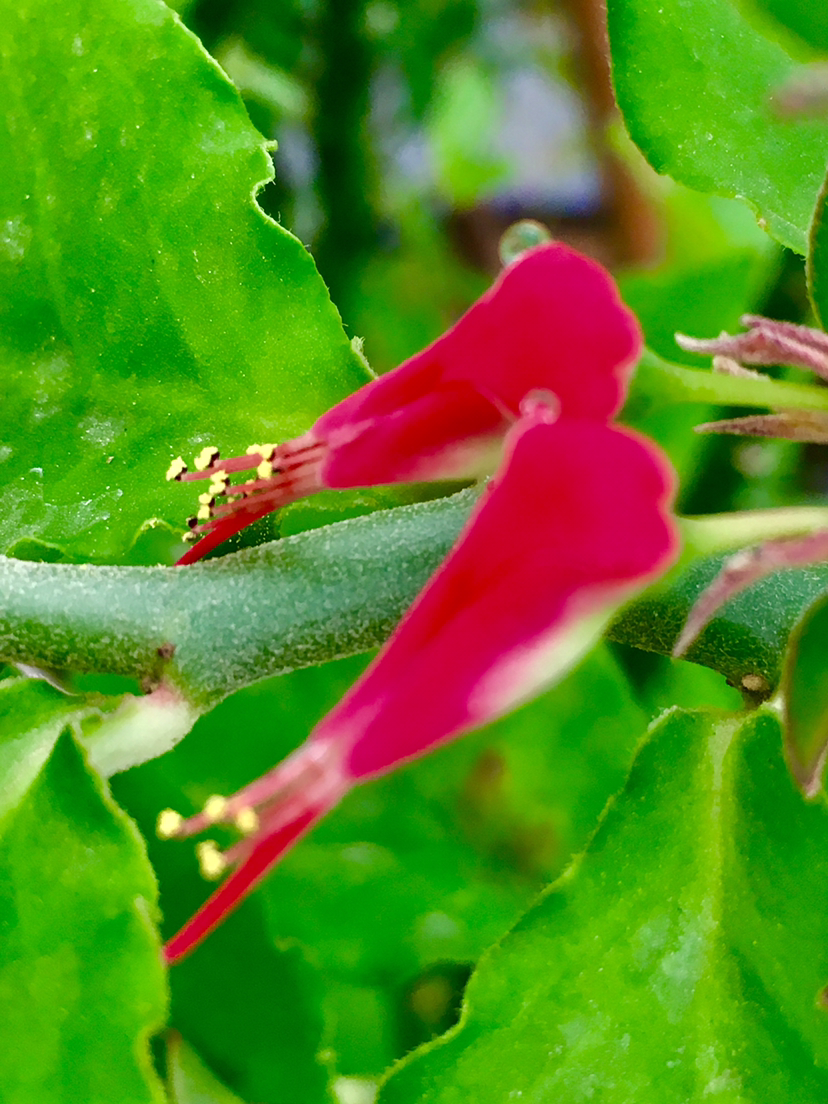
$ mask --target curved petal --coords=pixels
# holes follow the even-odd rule
[[[491,720],[536,694],[567,670],[596,637],[618,605],[667,567],[677,553],[677,535],[668,515],[673,482],[668,464],[651,444],[622,429],[563,418],[553,424],[537,413],[522,420],[509,435],[505,461],[457,543],[367,672],[316,729],[311,739],[337,740],[350,749],[344,764],[355,779],[376,775],[466,730]]]
[[[505,433],[520,416],[521,403],[534,391],[551,394],[563,418],[606,422],[621,405],[630,369],[640,353],[641,337],[635,318],[620,301],[613,279],[599,264],[555,242],[535,248],[504,270],[490,290],[433,344],[386,375],[376,379],[324,414],[306,434],[261,454],[214,463],[199,472],[187,473],[182,461],[173,462],[170,478],[217,480],[215,491],[207,492],[195,532],[208,535],[178,562],[190,564],[255,518],[323,488],[348,488],[401,482],[476,477],[495,469]],[[265,474],[238,486],[229,486],[228,474],[262,467]]]
[[[641,337],[635,316],[623,305],[612,277],[596,262],[559,243],[549,243],[528,251],[503,271],[490,289],[441,337],[393,371],[368,384],[323,415],[315,425],[319,436],[400,410],[423,395],[450,383],[467,382],[499,409],[518,419],[522,400],[534,389],[555,393],[563,416],[607,421],[617,412],[624,395],[630,371],[640,353]]]
[[[674,483],[668,463],[653,445],[625,430],[568,418],[552,423],[548,409],[536,403],[507,436],[504,462],[454,547],[369,669],[290,758],[222,804],[229,822],[245,808],[260,813],[261,829],[243,845],[238,868],[166,948],[168,962],[188,953],[241,900],[292,845],[357,781],[386,772],[471,728],[495,718],[559,678],[594,641],[618,605],[668,566],[678,552],[677,536],[668,511]],[[178,826],[174,835],[191,835],[204,827],[205,813]]]

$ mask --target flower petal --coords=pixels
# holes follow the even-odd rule
[[[652,445],[622,429],[563,418],[552,424],[539,412],[523,418],[506,439],[506,459],[452,552],[424,590],[370,668],[312,734],[312,739],[334,739],[350,749],[345,766],[355,779],[377,775],[470,728],[486,723],[531,697],[566,671],[593,641],[617,606],[669,564],[677,553],[677,537],[668,515],[673,483],[668,464]]]
[[[621,302],[614,281],[600,265],[565,246],[553,242],[529,251],[503,271],[491,289],[434,343],[385,376],[371,382],[321,417],[311,431],[316,439],[330,441],[331,450],[323,471],[326,484],[333,487],[396,481],[400,469],[409,475],[424,446],[430,456],[438,452],[440,443],[450,454],[452,444],[479,437],[485,438],[519,417],[521,401],[533,390],[546,390],[556,395],[562,416],[606,421],[617,411],[622,401],[629,373],[640,352],[642,338],[635,318]],[[462,419],[448,416],[459,407],[457,387],[477,394],[477,403],[468,402]],[[427,400],[433,427],[422,439],[412,428],[426,426],[418,405]],[[385,427],[381,444],[374,434],[385,419],[392,419]],[[431,478],[443,478],[445,474],[435,465]],[[448,405],[445,418],[438,413],[441,401]],[[359,449],[359,463],[352,455]]]
[[[506,439],[504,462],[452,551],[368,670],[291,758],[224,804],[260,806],[274,828],[251,838],[251,851],[229,878],[164,950],[170,963],[188,952],[231,911],[295,842],[356,782],[379,774],[511,709],[562,675],[595,640],[618,605],[667,566],[677,554],[677,537],[668,512],[674,483],[667,462],[653,446],[627,431],[590,422],[563,419],[554,423],[541,402],[532,403]],[[312,761],[308,785],[296,788],[294,775]],[[319,755],[320,744],[333,754]]]
[[[309,810],[275,832],[264,837],[252,850],[249,856],[237,869],[233,871],[211,897],[164,947],[164,958],[169,963],[173,963],[192,951],[230,912],[234,910],[265,875],[270,868],[328,811],[327,807],[317,811]]]
[[[478,477],[496,469],[507,428],[519,418],[523,399],[534,390],[554,395],[560,416],[606,422],[620,406],[630,371],[640,352],[641,340],[636,319],[621,302],[611,277],[599,264],[562,245],[553,242],[528,251],[502,273],[490,290],[448,331],[433,344],[386,375],[371,382],[323,415],[305,435],[276,447],[267,476],[238,487],[230,486],[226,475],[255,466],[248,456],[215,463],[178,476],[186,482],[221,476],[220,484],[204,509],[204,523],[195,530],[207,535],[181,558],[179,565],[192,563],[252,521],[303,496],[327,488],[339,489],[405,482]]]

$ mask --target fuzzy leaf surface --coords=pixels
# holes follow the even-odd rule
[[[7,594],[0,616],[0,658],[56,668],[116,673],[155,683],[163,679],[197,711],[211,706],[234,691],[269,676],[363,652],[382,643],[448,551],[468,517],[476,492],[466,491],[446,499],[380,511],[187,568],[123,568],[25,562],[0,558],[0,588]],[[733,599],[719,611],[687,654],[691,660],[717,670],[737,687],[745,675],[762,675],[771,691],[779,682],[788,634],[803,613],[828,586],[828,566],[778,572]],[[624,608],[610,629],[611,639],[668,656],[692,605],[723,564],[723,554],[696,557]],[[795,524],[771,511],[753,514],[749,536],[731,541],[733,547],[826,524],[822,510],[797,513]],[[691,541],[707,523],[685,522]],[[160,752],[148,744],[147,758]]]

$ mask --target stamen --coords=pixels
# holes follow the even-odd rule
[[[218,795],[212,795],[206,802],[203,809],[204,815],[210,823],[215,823],[224,819],[227,811],[228,801],[224,796]]]
[[[273,465],[271,461],[265,458],[257,467],[256,472],[258,479],[263,480],[269,480],[273,474]]]
[[[156,825],[156,833],[159,838],[163,840],[170,839],[177,835],[183,823],[184,819],[181,814],[170,808],[164,810],[159,814]]]
[[[220,470],[213,473],[211,482],[208,488],[208,493],[213,496],[226,494],[229,483],[229,475],[225,472]]]
[[[166,481],[179,481],[188,470],[187,466],[180,455],[172,461],[166,473]]]
[[[214,840],[200,842],[195,848],[201,874],[205,880],[216,880],[226,870],[228,863],[225,857],[218,848]]]
[[[212,511],[210,506],[205,504],[200,507],[196,516],[198,520],[206,521],[210,519],[212,515]]]
[[[234,818],[234,822],[237,828],[245,835],[250,835],[256,832],[259,827],[259,817],[255,810],[252,806],[246,806],[239,809]]]
[[[186,543],[193,543],[199,539],[199,535],[192,531],[190,531],[182,535],[181,540]]]
[[[273,454],[277,447],[275,444],[250,445],[246,450],[246,455],[253,456],[257,454],[261,456],[262,460],[272,460]]]
[[[198,471],[204,471],[212,466],[217,462],[220,456],[219,450],[213,446],[206,446],[195,459],[194,466]]]

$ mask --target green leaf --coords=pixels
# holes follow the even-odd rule
[[[786,745],[792,771],[807,794],[813,794],[820,789],[828,750],[828,669],[825,662],[825,645],[828,638],[828,598],[822,596],[809,608],[791,636],[784,673],[783,692],[786,732]]]
[[[160,1104],[164,1096],[152,1067],[147,1039],[164,1023],[166,992],[158,938],[151,921],[156,908],[156,885],[142,844],[134,829],[87,766],[69,731],[64,730],[44,765],[11,806],[5,805],[0,826],[0,927],[3,945],[0,954],[0,1084],[8,1104],[64,1104],[68,1101],[94,1101],[98,1104]],[[22,711],[6,711],[1,747],[19,762],[40,758],[49,714],[40,686],[29,686],[34,728],[20,724]],[[63,707],[56,701],[51,716],[57,726]]]
[[[686,654],[686,658],[717,670],[733,685],[739,687],[746,676],[759,676],[768,694],[779,684],[788,639],[795,624],[814,600],[828,589],[828,566],[820,565],[805,569],[795,569],[779,572],[762,580],[733,598],[717,612]],[[717,555],[701,559],[672,574],[667,582],[645,593],[627,607],[610,627],[608,635],[612,640],[669,656],[690,611],[701,594],[721,569],[727,556]]]
[[[609,0],[608,13],[616,96],[630,134],[654,168],[697,190],[746,199],[776,239],[800,253],[805,253],[807,229],[828,156],[828,125],[823,121],[788,121],[775,114],[771,95],[794,69],[793,59],[778,45],[762,36],[732,0]]]
[[[822,904],[828,889],[828,809],[804,804],[787,775],[781,756],[779,722],[770,712],[743,719],[673,711],[656,727],[637,758],[625,791],[609,809],[585,855],[483,960],[467,991],[467,1003],[460,1027],[398,1068],[379,1095],[382,1104],[430,1104],[514,1099],[692,1104],[715,1097],[743,1104],[818,1104],[828,1091],[828,1029],[817,998],[828,977],[828,917]]]
[[[828,321],[828,222],[826,218],[828,211],[828,176],[826,176],[819,193],[812,219],[809,235],[809,251],[807,261],[807,272],[809,296],[818,323],[824,330]]]
[[[205,1065],[194,1050],[178,1035],[174,1033],[169,1036],[167,1047],[167,1073],[172,1104],[243,1104],[240,1098],[225,1087]]]
[[[180,487],[163,481],[170,459],[210,444],[238,453],[253,441],[286,438],[306,428],[322,411],[366,380],[364,368],[352,351],[312,260],[299,241],[264,215],[252,196],[273,174],[266,143],[250,124],[237,92],[202,47],[160,0],[105,0],[94,5],[26,0],[7,7],[0,28],[0,62],[4,95],[0,142],[5,154],[0,189],[0,344],[6,383],[1,426],[3,549],[31,538],[98,561],[122,557],[146,519],[157,518],[181,530],[187,509]]]
[[[756,0],[758,7],[766,11],[783,26],[794,32],[815,49],[822,52],[828,52],[828,9],[822,3],[815,3],[811,0]]]

